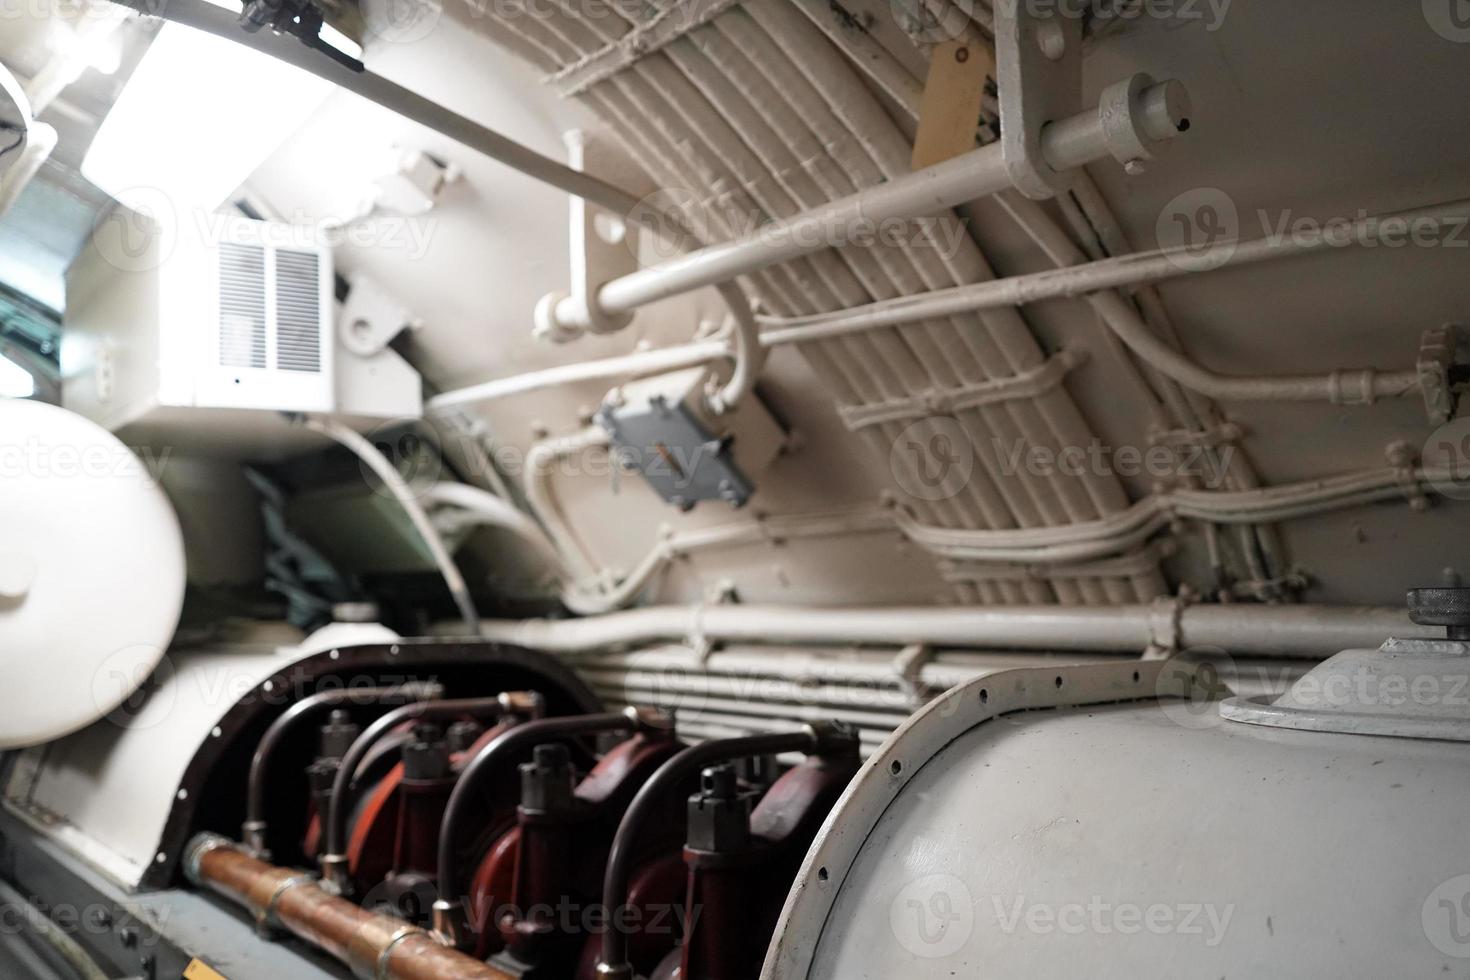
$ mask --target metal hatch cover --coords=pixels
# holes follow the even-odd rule
[[[1470,642],[1454,640],[1424,640],[1390,639],[1379,650],[1348,650],[1315,667],[1280,697],[1228,698],[1220,704],[1221,715],[1230,721],[1295,730],[1395,737],[1470,741]]]

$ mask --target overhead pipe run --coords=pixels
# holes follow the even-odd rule
[[[588,306],[604,317],[619,317],[654,302],[733,279],[834,245],[833,230],[892,220],[926,217],[1012,187],[1001,148],[994,144],[855,193],[785,219],[774,221],[741,238],[704,248],[607,282],[590,293],[586,303],[567,295],[537,307],[537,329],[554,338],[569,339],[595,328]],[[1104,109],[1114,110],[1114,87],[1105,92],[1099,108],[1046,126],[1041,137],[1043,157],[1055,171],[1071,170],[1110,156],[1137,156],[1132,148],[1114,145],[1116,125],[1109,122]],[[1131,117],[1148,138],[1159,141],[1175,138],[1187,127],[1188,100],[1179,81],[1168,81],[1140,89],[1128,105]]]
[[[1426,637],[1430,631],[1411,623],[1402,609],[1373,607],[1225,605],[1184,605],[1166,599],[1156,604],[1097,607],[1008,607],[817,608],[745,605],[652,607],[574,620],[487,621],[481,625],[484,638],[546,652],[569,653],[674,642],[817,645],[872,645],[899,648],[915,645],[949,648],[1081,653],[1117,652],[1139,654],[1151,647],[1170,649],[1217,648],[1235,655],[1289,658],[1322,658],[1350,648],[1377,648],[1389,637]]]
[[[1213,246],[1208,256],[1188,247],[1151,250],[1051,270],[887,300],[833,312],[797,317],[760,316],[762,346],[769,348],[835,338],[947,316],[1033,304],[1058,298],[1097,297],[1093,294],[1346,247],[1382,242],[1387,229],[1424,222],[1451,222],[1470,217],[1470,199],[1372,216],[1309,238],[1265,238],[1248,241],[1226,241]],[[1117,327],[1118,320],[1105,321],[1141,358],[1187,387],[1228,400],[1370,400],[1404,394],[1420,387],[1416,370],[1342,371],[1300,378],[1228,377],[1201,368],[1151,335]],[[713,362],[730,355],[721,340],[645,351],[501,379],[441,394],[428,402],[430,412],[588,379],[624,377]]]
[[[998,529],[949,528],[924,523],[890,500],[861,510],[768,516],[756,521],[706,527],[662,536],[622,579],[612,584],[596,568],[558,506],[549,481],[553,461],[606,443],[606,435],[596,429],[537,444],[530,455],[527,499],[562,552],[582,568],[581,576],[564,583],[562,602],[578,615],[597,615],[630,605],[668,563],[693,551],[768,541],[896,531],[923,549],[948,559],[1050,569],[1055,571],[1132,552],[1182,518],[1214,525],[1238,526],[1284,521],[1392,500],[1407,501],[1411,507],[1424,507],[1431,494],[1464,481],[1447,469],[1398,465],[1273,486],[1231,491],[1178,489],[1149,496],[1104,518],[1057,527]]]

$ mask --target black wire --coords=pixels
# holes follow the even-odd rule
[[[15,140],[8,146],[0,150],[0,158],[2,158],[22,145],[25,141],[25,130],[7,125],[0,124],[0,131],[13,132],[17,134]]]

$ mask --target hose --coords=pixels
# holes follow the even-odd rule
[[[638,791],[621,820],[610,850],[603,885],[603,908],[610,916],[626,902],[638,835],[644,831],[653,813],[665,796],[688,778],[709,765],[741,758],[796,752],[813,754],[844,746],[856,751],[856,738],[844,729],[808,726],[795,732],[766,734],[705,742],[682,751],[662,765]],[[623,929],[609,928],[604,931],[597,975],[605,980],[632,980],[632,969],[627,960],[627,937]]]
[[[350,889],[347,849],[347,831],[353,775],[372,747],[396,727],[412,721],[445,721],[465,716],[479,718],[493,715],[510,716],[525,708],[535,712],[541,710],[540,694],[528,693],[514,694],[507,692],[494,697],[416,702],[391,711],[376,720],[363,731],[344,755],[332,785],[330,800],[325,817],[323,854],[321,862],[324,879],[344,893]]]
[[[435,931],[446,945],[457,946],[460,940],[464,905],[454,894],[458,880],[458,849],[463,838],[462,825],[473,814],[482,780],[508,759],[513,758],[521,751],[546,741],[585,735],[635,731],[642,727],[656,728],[672,737],[672,728],[666,717],[654,712],[643,712],[630,708],[623,712],[546,719],[527,723],[504,733],[483,747],[464,766],[450,796],[443,815],[438,842],[438,884],[440,896],[433,908]]]
[[[411,683],[387,687],[376,687],[321,691],[299,700],[273,721],[261,738],[251,759],[247,787],[246,819],[242,829],[245,846],[258,853],[265,853],[266,812],[265,790],[270,760],[277,748],[300,723],[325,709],[349,705],[390,704],[396,700],[413,701],[437,699],[443,696],[443,686],[430,683]]]
[[[413,492],[396,468],[372,443],[354,430],[334,419],[316,416],[306,416],[302,425],[330,438],[354,453],[379,477],[409,518],[437,566],[471,636],[478,630],[479,617],[466,583],[438,533]]]

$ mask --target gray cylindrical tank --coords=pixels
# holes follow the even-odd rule
[[[1470,642],[1392,641],[1379,651],[1350,651],[1312,670],[1279,699],[1222,699],[1210,665],[1134,664],[1008,671],[953,690],[899,730],[864,770],[818,839],[786,908],[763,976],[771,980],[924,980],[946,978],[1466,977],[1470,971],[1470,726]]]

